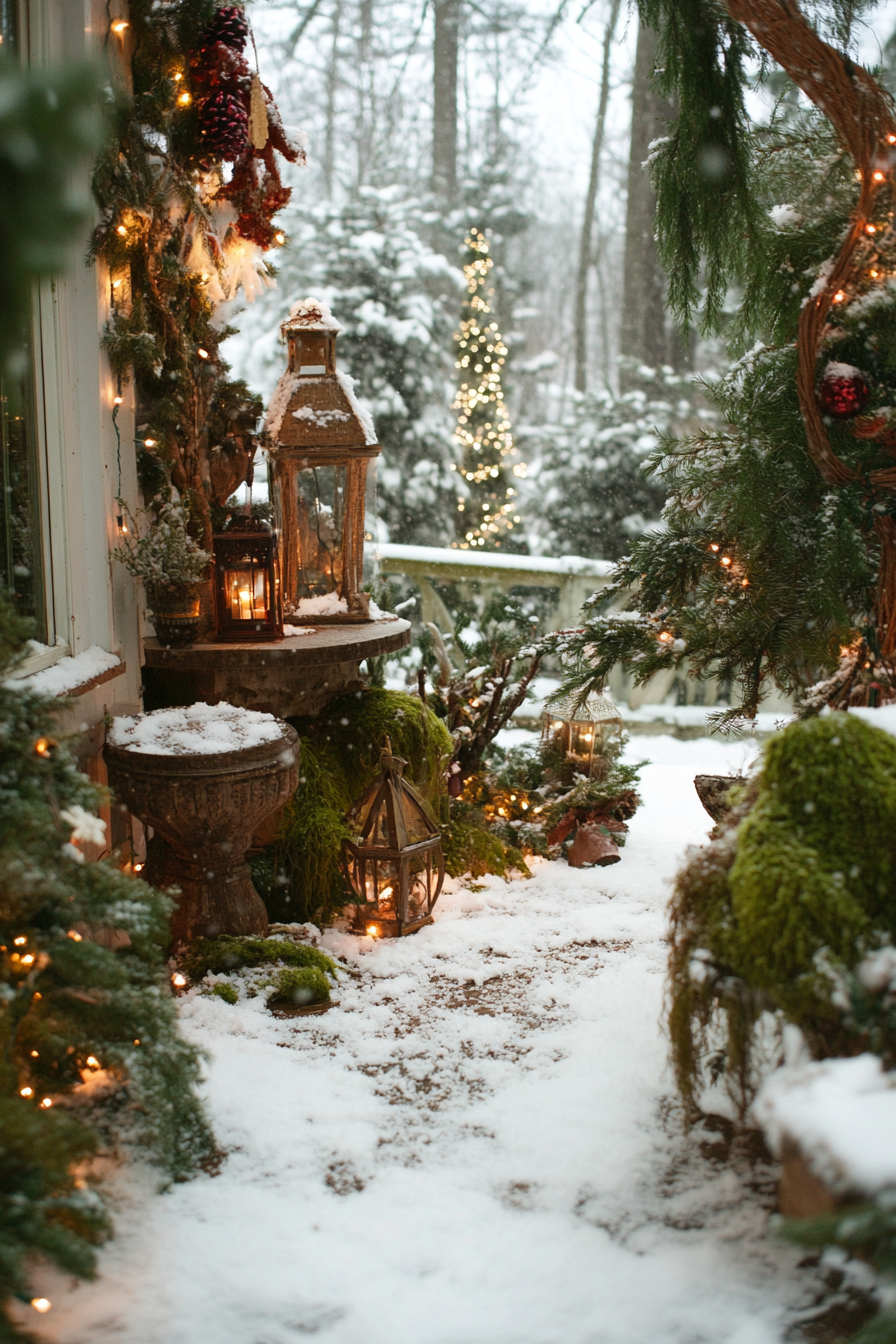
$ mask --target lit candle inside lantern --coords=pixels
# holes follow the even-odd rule
[[[238,595],[239,601],[239,618],[249,620],[252,618],[252,595],[250,587],[246,586],[239,589]]]

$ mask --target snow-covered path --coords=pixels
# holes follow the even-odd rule
[[[709,826],[691,785],[697,771],[719,772],[745,759],[743,746],[636,737],[628,756],[652,758],[623,862],[608,870],[578,871],[542,862],[531,881],[487,880],[442,896],[435,926],[401,942],[372,944],[330,932],[323,943],[360,963],[364,974],[338,990],[339,1006],[321,1017],[275,1021],[258,999],[239,1007],[192,995],[182,1005],[186,1029],[213,1054],[207,1088],[218,1139],[229,1154],[220,1171],[155,1197],[149,1177],[122,1181],[117,1236],[102,1254],[100,1280],[77,1288],[46,1280],[55,1309],[40,1325],[57,1344],[297,1344],[311,1334],[333,1344],[770,1344],[806,1286],[793,1271],[798,1255],[764,1239],[765,1209],[752,1188],[756,1172],[701,1156],[700,1135],[681,1136],[670,1095],[660,1023],[665,960],[664,917],[667,883],[686,843],[701,839]]]

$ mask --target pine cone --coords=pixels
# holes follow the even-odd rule
[[[220,90],[205,101],[200,114],[200,133],[204,146],[213,156],[230,162],[245,154],[249,146],[248,135],[248,111],[241,100],[225,90]]]
[[[241,53],[248,39],[248,23],[242,10],[233,4],[218,9],[201,34],[200,47],[210,47],[217,43],[221,43]]]

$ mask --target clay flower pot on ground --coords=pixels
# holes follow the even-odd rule
[[[231,706],[198,704],[185,709],[172,709],[113,720],[104,753],[112,789],[129,811],[154,830],[143,875],[154,887],[180,889],[170,926],[174,945],[200,937],[216,938],[219,934],[265,934],[269,929],[266,908],[254,888],[245,858],[255,829],[290,798],[298,783],[299,742],[296,730],[274,716]]]

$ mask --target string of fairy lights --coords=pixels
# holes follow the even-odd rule
[[[454,366],[461,373],[476,375],[461,383],[452,407],[458,414],[454,437],[461,451],[461,461],[450,465],[470,486],[485,486],[494,480],[496,488],[477,501],[473,492],[458,496],[457,509],[466,525],[460,549],[500,544],[500,536],[522,522],[515,503],[516,489],[508,484],[501,493],[503,462],[517,455],[500,377],[508,353],[496,321],[489,320],[494,289],[487,286],[494,263],[486,236],[473,227],[464,241],[474,256],[464,267],[468,296],[466,303],[469,312],[455,334],[458,356]],[[518,479],[526,475],[525,463],[517,462],[511,469]]]

